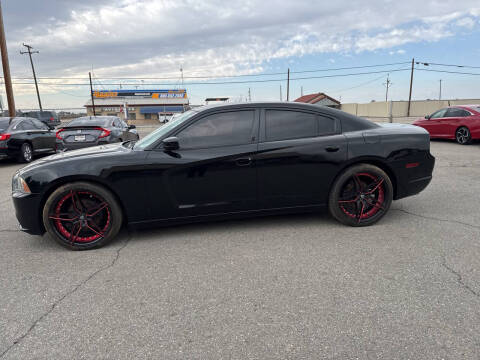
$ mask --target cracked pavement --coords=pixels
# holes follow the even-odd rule
[[[46,236],[31,236],[18,231],[10,197],[10,179],[19,164],[0,160],[0,336],[0,359],[57,359],[200,358],[216,359],[229,358],[274,359],[280,358],[389,359],[422,358],[468,359],[480,357],[480,213],[478,205],[480,190],[480,144],[461,146],[449,141],[433,141],[431,147],[437,161],[432,184],[419,195],[394,202],[391,210],[379,224],[365,228],[351,228],[340,225],[325,214],[296,215],[189,225],[128,233],[125,229],[116,241],[104,248],[86,252],[72,252],[62,248]]]

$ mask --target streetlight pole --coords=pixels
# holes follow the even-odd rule
[[[2,62],[4,78],[5,85],[8,105],[9,111],[9,117],[16,117],[16,112],[11,79],[10,72],[6,42],[1,4],[0,1],[0,46]]]
[[[33,62],[32,58],[32,54],[39,53],[39,51],[32,51],[32,46],[23,43],[23,46],[27,48],[27,51],[24,52],[20,51],[20,54],[28,54],[29,56],[30,61],[32,69],[34,79],[37,95],[40,111],[43,111],[40,97],[37,80]]]

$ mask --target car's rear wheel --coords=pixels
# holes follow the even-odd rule
[[[32,161],[33,157],[33,151],[32,147],[29,143],[25,142],[26,143],[23,143],[20,149],[19,160],[20,162],[24,162],[27,163]]]
[[[391,204],[393,197],[393,187],[390,178],[383,170],[376,166],[368,164],[360,164],[351,167],[344,171],[336,180],[331,190],[329,200],[329,210],[333,217],[345,224],[352,226],[365,226],[373,224],[382,218],[388,210]]]
[[[118,203],[110,191],[100,186],[85,182],[76,182],[61,186],[50,195],[45,204],[43,211],[43,222],[48,233],[60,244],[73,250],[83,250],[100,247],[111,241],[118,233],[122,224],[122,212]]]
[[[470,131],[466,126],[465,128],[464,126],[457,129],[455,134],[456,140],[459,144],[464,145],[469,144],[471,141],[471,135]]]

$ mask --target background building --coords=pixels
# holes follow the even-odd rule
[[[341,107],[340,106],[340,101],[337,100],[329,96],[324,93],[316,93],[312,94],[304,95],[293,101],[298,102],[307,103],[326,106],[337,108]]]
[[[185,89],[177,90],[125,90],[102,90],[93,92],[94,103],[96,115],[115,115],[125,119],[125,108],[127,113],[127,119],[129,123],[142,124],[146,124],[157,123],[162,117],[185,111],[188,108],[189,100]],[[87,115],[93,115],[93,110],[92,101],[90,98],[85,106],[87,109]]]

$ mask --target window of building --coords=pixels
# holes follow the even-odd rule
[[[136,120],[136,113],[132,112],[129,112],[128,115],[128,119],[131,120]]]
[[[152,114],[148,113],[144,114],[145,121],[146,120],[150,120],[152,118]]]
[[[210,115],[200,119],[188,127],[177,134],[181,148],[197,148],[236,145],[249,144],[252,140],[252,132],[255,112],[251,110],[243,110],[245,111],[225,112]]]
[[[318,124],[317,117],[315,114],[297,111],[283,110],[267,110],[265,115],[266,129],[266,141],[272,141],[310,137],[317,136],[318,131],[317,122]]]

